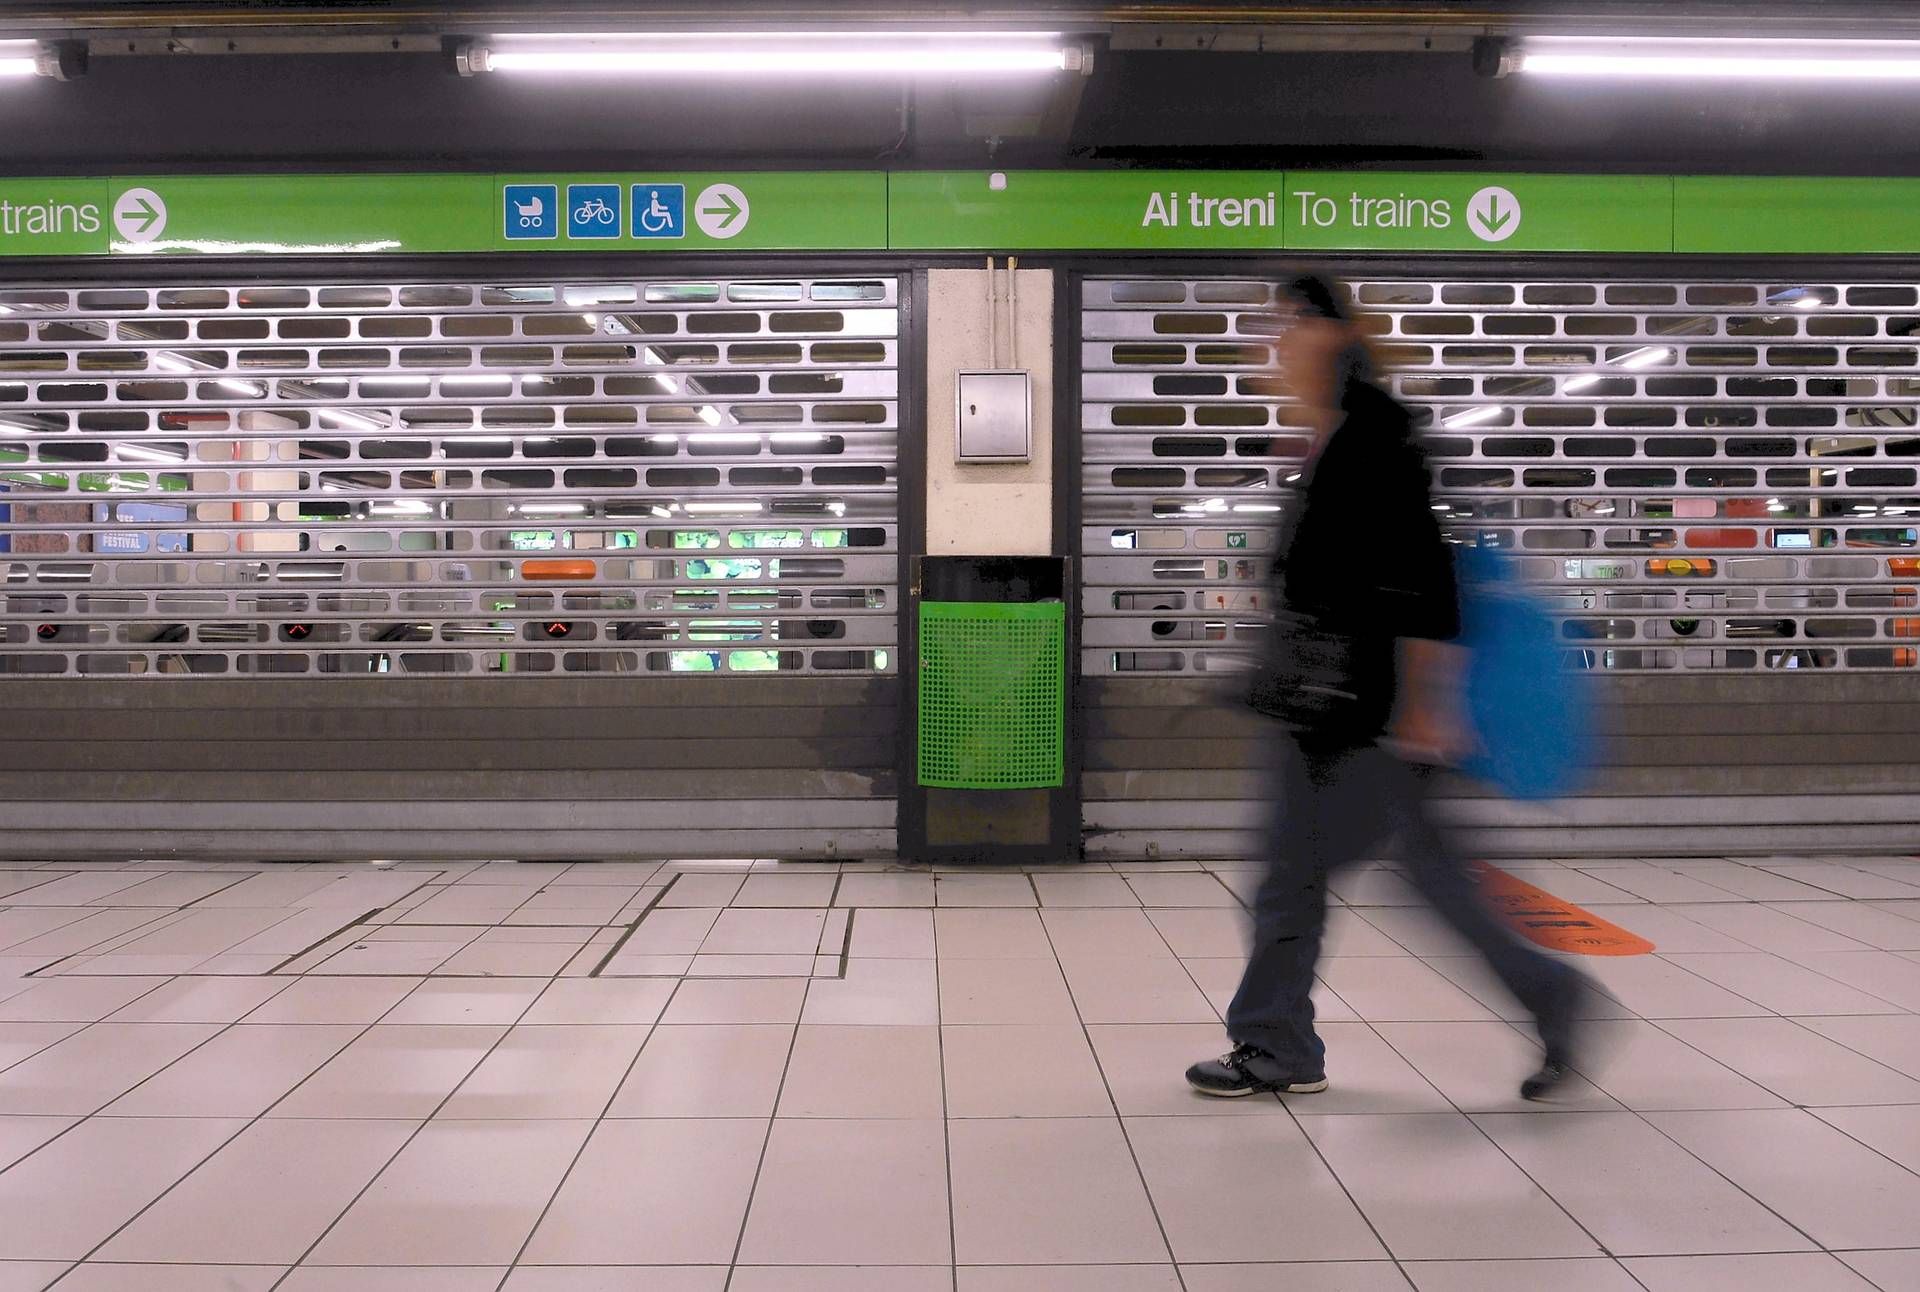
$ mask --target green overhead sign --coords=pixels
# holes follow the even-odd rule
[[[890,245],[897,250],[1222,250],[1257,251],[1280,248],[1284,175],[1277,172],[1161,171],[1051,172],[901,172],[890,176]]]
[[[891,246],[895,249],[1210,251],[1671,252],[1674,190],[1668,178],[1356,172],[1120,172],[898,173],[891,177]]]
[[[1674,251],[1686,253],[1811,254],[1910,254],[1920,250],[1920,179],[1887,179],[1676,177]]]
[[[95,180],[43,179],[0,181],[0,255],[87,255],[107,252],[109,219],[105,182]]]
[[[0,257],[171,255],[289,256],[525,252],[645,253],[802,251],[1292,253],[1920,254],[1920,180],[1583,176],[1446,172],[1108,171],[808,172],[230,176],[0,179]]]
[[[1658,177],[1511,176],[1422,172],[1414,173],[1291,173],[1287,176],[1285,247],[1291,250],[1444,251],[1457,252],[1664,252],[1672,250],[1672,180]]]
[[[469,253],[512,250],[656,252],[885,249],[888,176],[881,172],[767,173],[741,174],[680,173],[650,174],[216,176],[38,180],[0,178],[0,256],[131,255],[135,254],[294,255]]]

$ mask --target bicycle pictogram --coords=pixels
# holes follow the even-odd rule
[[[617,213],[607,202],[599,198],[592,198],[582,203],[575,209],[573,218],[576,223],[594,223],[611,225],[617,222]]]

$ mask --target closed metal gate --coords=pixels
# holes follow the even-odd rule
[[[1666,703],[1670,757],[1621,739],[1611,751],[1622,768],[1767,762],[1765,751],[1687,749],[1686,738],[1794,733],[1781,707],[1909,697],[1920,645],[1920,294],[1912,284],[1850,280],[1698,281],[1604,275],[1589,278],[1387,277],[1356,272],[1351,288],[1376,329],[1394,390],[1426,419],[1425,441],[1448,525],[1510,550],[1558,613],[1569,665],[1619,677],[1612,695]],[[1096,852],[1241,847],[1256,810],[1243,745],[1189,725],[1193,708],[1235,725],[1233,676],[1260,630],[1277,498],[1307,447],[1298,413],[1281,401],[1272,370],[1272,288],[1253,280],[1137,278],[1084,281],[1081,350],[1084,587],[1083,670],[1089,681],[1087,819]],[[1817,763],[1888,761],[1887,728],[1870,724],[1857,741],[1801,743],[1801,756]],[[1849,737],[1848,716],[1834,714],[1823,735]],[[1632,813],[1625,794],[1594,822]],[[1688,708],[1721,728],[1689,728]]]
[[[688,851],[890,849],[897,651],[901,294],[892,277],[104,284],[0,288],[0,693],[16,717],[42,706],[80,721],[60,747],[10,739],[0,759],[22,798],[54,772],[107,759],[127,686],[157,691],[139,707],[187,710],[161,693],[193,687],[195,705],[257,716],[281,703],[333,712],[306,733],[353,728],[361,750],[316,750],[320,767],[283,757],[284,771],[421,770],[420,753],[346,717],[364,708],[464,712],[465,750],[426,760],[434,772],[523,770],[518,803],[595,799],[606,806],[565,816],[576,843]],[[164,781],[241,735],[192,723],[144,736],[136,770]],[[564,773],[625,770],[630,782],[576,793]],[[471,833],[513,823],[506,804],[495,817],[461,813]],[[434,796],[496,798],[499,786],[447,787]]]

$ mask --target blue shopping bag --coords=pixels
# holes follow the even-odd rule
[[[1460,644],[1469,649],[1464,702],[1481,747],[1461,768],[1517,799],[1537,800],[1565,795],[1579,786],[1593,765],[1597,718],[1590,677],[1565,667],[1554,619],[1522,582],[1515,560],[1490,547],[1456,548],[1462,623]]]

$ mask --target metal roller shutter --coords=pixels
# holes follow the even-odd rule
[[[1375,324],[1397,394],[1428,417],[1426,440],[1448,524],[1510,549],[1558,612],[1571,666],[1606,673],[1622,720],[1608,747],[1610,803],[1535,816],[1512,836],[1517,847],[1590,843],[1630,845],[1634,802],[1661,791],[1755,793],[1805,767],[1908,763],[1873,704],[1912,703],[1920,637],[1920,352],[1920,291],[1907,282],[1679,280],[1632,276],[1508,278],[1379,275],[1355,270],[1351,288]],[[1280,399],[1271,374],[1271,288],[1254,280],[1139,278],[1085,280],[1081,329],[1087,818],[1094,852],[1241,848],[1257,810],[1244,769],[1254,729],[1236,710],[1234,671],[1259,630],[1277,495],[1305,449],[1296,413]],[[1851,840],[1867,846],[1917,819],[1903,779],[1862,775],[1850,788],[1885,792],[1884,820]],[[1815,836],[1843,814],[1831,811],[1738,836],[1748,846]],[[1733,847],[1741,817],[1762,828],[1749,800],[1730,799],[1722,844]],[[1517,822],[1469,804],[1468,815]]]
[[[354,853],[383,828],[476,842],[501,829],[545,840],[544,850],[801,853],[892,849],[897,660],[900,290],[892,277],[101,283],[0,288],[0,690],[14,716],[41,718],[0,747],[0,798],[52,800],[28,827],[37,839],[102,798],[101,774],[131,775],[135,796],[187,805],[194,848],[260,831],[328,835],[320,851]],[[92,822],[99,846],[133,838],[138,812],[112,811]],[[301,805],[362,803],[351,829]]]

